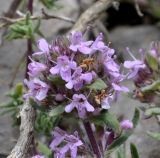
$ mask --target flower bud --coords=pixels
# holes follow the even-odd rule
[[[120,124],[122,128],[123,129],[127,130],[128,129],[132,129],[133,127],[133,123],[131,121],[127,120],[123,120]]]

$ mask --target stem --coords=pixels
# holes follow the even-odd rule
[[[95,155],[98,157],[96,158],[102,158],[100,150],[95,138],[92,130],[91,125],[89,121],[85,121],[87,122],[83,122],[84,126],[88,136],[90,142]]]
[[[33,12],[33,0],[28,0],[28,12],[29,10],[32,15]]]
[[[29,78],[27,71],[28,73],[28,65],[30,62],[29,56],[31,56],[33,51],[32,48],[32,41],[33,40],[29,39],[27,41],[27,60],[26,67],[25,78],[29,79],[27,78]],[[33,12],[33,0],[28,0],[28,7],[27,5],[28,11],[30,11],[31,15]]]

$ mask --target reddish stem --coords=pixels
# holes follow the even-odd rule
[[[94,136],[94,134],[92,130],[91,125],[89,121],[85,121],[87,122],[83,122],[84,126],[86,131],[91,145],[94,153],[97,157],[98,158],[102,158],[102,156],[98,145]]]
[[[27,60],[26,67],[25,78],[29,79],[27,78],[29,78],[27,71],[28,73],[28,65],[30,62],[29,56],[31,56],[33,51],[32,48],[32,41],[33,40],[29,39],[27,41]],[[27,5],[28,10],[32,15],[33,11],[33,0],[28,0],[28,7]]]

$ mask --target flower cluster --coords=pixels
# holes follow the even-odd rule
[[[40,106],[42,102],[47,100],[50,104],[47,106],[56,106],[60,103],[66,106],[64,108],[65,113],[75,112],[75,117],[79,116],[78,117],[83,120],[90,116],[94,116],[95,115],[103,110],[108,110],[112,101],[117,98],[117,95],[121,92],[129,92],[129,89],[127,87],[123,86],[122,82],[126,79],[137,74],[139,69],[145,67],[144,64],[139,61],[126,61],[124,64],[125,67],[130,69],[131,71],[130,75],[122,73],[122,66],[116,61],[116,57],[115,50],[111,48],[103,42],[103,35],[101,32],[98,36],[94,41],[86,41],[83,37],[82,32],[72,32],[68,37],[64,38],[59,38],[52,44],[48,44],[46,40],[42,39],[38,41],[37,45],[40,51],[33,53],[32,57],[30,57],[31,62],[28,66],[28,70],[29,80],[25,79],[24,82],[28,89],[28,93],[24,95],[26,99],[30,97],[34,99]],[[60,129],[56,127],[53,133],[54,138],[50,146],[54,152],[56,157],[63,158],[69,150],[71,157],[75,158],[77,154],[77,148],[83,144],[76,133],[73,135],[69,135]],[[132,128],[131,126],[128,128]],[[61,142],[65,142],[65,144]]]
[[[41,52],[35,52],[31,58],[30,56],[31,62],[28,66],[30,80],[25,80],[25,83],[29,89],[29,93],[24,96],[27,97],[33,97],[35,101],[40,102],[45,99],[49,96],[59,93],[65,95],[72,92],[72,102],[66,106],[65,111],[70,113],[74,107],[78,110],[79,117],[84,118],[88,112],[95,112],[95,107],[89,103],[89,100],[93,100],[93,95],[99,95],[99,92],[93,93],[88,89],[87,90],[87,85],[90,85],[98,79],[102,77],[105,84],[110,88],[105,90],[105,94],[99,101],[102,106],[97,108],[103,108],[108,109],[110,106],[110,101],[114,99],[114,95],[120,92],[120,91],[127,92],[129,91],[127,87],[121,85],[121,83],[126,77],[126,75],[122,74],[120,70],[120,66],[115,60],[115,51],[104,44],[103,39],[102,33],[99,34],[95,41],[86,41],[84,40],[81,32],[72,32],[66,40],[67,41],[58,39],[51,45],[44,39],[39,40],[37,45]],[[53,85],[49,80],[49,78],[53,78],[58,77],[64,81],[64,87],[57,85]],[[76,92],[78,94],[73,94]]]

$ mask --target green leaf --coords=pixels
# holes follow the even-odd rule
[[[87,86],[87,88],[88,88],[92,90],[102,90],[106,88],[107,88],[107,87],[106,83],[102,80],[101,79],[97,79],[97,80],[92,83],[92,84]]]
[[[119,122],[115,116],[107,111],[108,110],[105,110],[103,111],[98,115],[91,118],[91,121],[95,123],[97,125],[104,126],[105,123],[108,127],[109,127],[113,129],[115,132],[119,133],[120,131],[120,127]]]
[[[160,80],[156,80],[158,81],[155,81],[151,84],[142,88],[141,89],[142,92],[148,92],[153,91],[160,90]]]
[[[145,111],[145,115],[148,116],[160,115],[160,107],[152,107],[154,108],[150,108]]]
[[[27,26],[30,22],[30,19],[31,13],[28,11],[26,14],[26,24]]]
[[[160,133],[156,133],[148,131],[147,134],[151,137],[157,140],[160,140]]]
[[[49,116],[54,117],[58,116],[64,112],[64,106],[62,105],[58,105],[57,107],[53,109],[49,112]]]
[[[21,97],[23,94],[23,87],[22,83],[18,83],[15,88],[14,94],[18,97]]]
[[[139,158],[139,155],[136,147],[132,142],[130,145],[131,157],[134,158]]]
[[[139,121],[140,117],[140,112],[136,107],[132,121],[133,123],[134,129],[136,127]]]
[[[147,54],[146,58],[147,62],[152,69],[156,71],[158,70],[158,62],[156,58],[149,54]]]
[[[52,151],[44,144],[40,142],[39,141],[37,147],[40,152],[44,155],[48,157],[50,157],[52,155]]]

